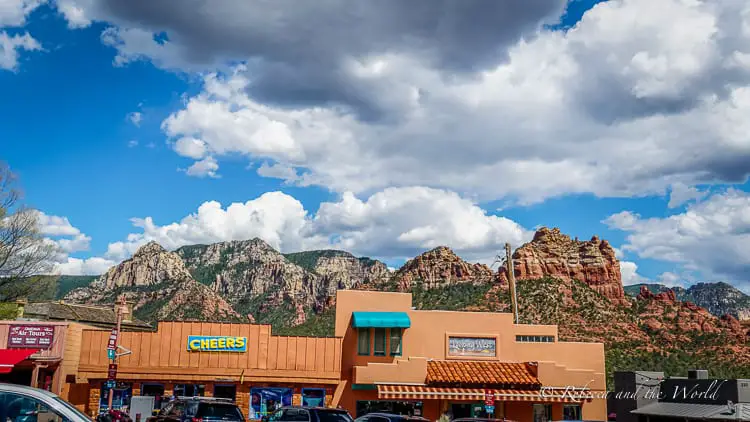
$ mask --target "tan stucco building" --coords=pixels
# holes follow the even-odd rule
[[[338,292],[335,335],[343,338],[342,379],[351,385],[344,392],[340,404],[354,414],[377,410],[417,413],[433,421],[446,412],[455,416],[486,416],[485,403],[494,405],[494,417],[531,422],[535,414],[543,420],[580,419],[606,420],[606,400],[602,398],[605,390],[604,344],[559,342],[556,326],[514,324],[512,314],[506,313],[429,311],[413,310],[411,294],[343,290]]]

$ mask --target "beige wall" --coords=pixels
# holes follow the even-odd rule
[[[605,390],[604,347],[602,343],[557,342],[558,328],[552,325],[515,325],[511,313],[424,311],[412,309],[412,294],[402,293],[338,290],[337,296],[335,334],[343,338],[342,351],[342,377],[354,384],[392,383],[396,384],[423,383],[426,377],[427,359],[456,360],[461,358],[447,356],[448,335],[492,337],[497,339],[497,356],[492,358],[462,358],[474,360],[484,359],[508,362],[539,362],[538,377],[544,386],[564,387],[568,386],[587,387],[596,392]],[[411,327],[403,331],[402,357],[382,356],[357,356],[357,332],[351,325],[352,313],[356,311],[395,312],[407,312],[411,321]],[[584,404],[584,417],[606,420],[606,400],[595,399]],[[518,420],[530,419],[531,403],[507,403],[508,417],[518,416]],[[556,337],[555,343],[532,343],[516,342],[516,335],[543,335]],[[353,406],[356,401],[373,394],[369,391],[350,391],[341,399],[346,407]],[[555,410],[561,412],[561,407],[556,405]]]

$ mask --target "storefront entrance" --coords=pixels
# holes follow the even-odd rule
[[[132,396],[132,385],[128,383],[118,383],[116,387],[113,390],[112,410],[116,410],[127,411],[129,407]],[[110,389],[106,388],[102,385],[100,396],[99,413],[109,410],[108,408],[108,404]]]
[[[141,386],[141,396],[147,396],[154,397],[154,402],[153,415],[164,406],[168,400],[164,400],[165,389],[163,384],[153,383],[143,383]]]
[[[453,419],[460,418],[471,418],[488,417],[484,407],[481,403],[452,403],[451,406],[451,412],[453,416]]]
[[[292,388],[281,388],[265,387],[263,388],[251,388],[251,396],[249,413],[251,419],[259,419],[272,413],[284,406],[291,406],[292,402]]]

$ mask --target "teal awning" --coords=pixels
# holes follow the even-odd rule
[[[410,318],[406,312],[353,312],[352,325],[355,328],[410,328]]]

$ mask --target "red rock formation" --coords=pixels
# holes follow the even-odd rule
[[[469,263],[460,258],[449,247],[441,246],[424,253],[406,262],[396,273],[394,277],[401,290],[406,290],[414,283],[421,282],[426,288],[430,288],[452,283],[471,282],[477,283],[490,281],[493,277],[493,272],[488,266],[476,263]]]
[[[515,276],[517,280],[551,277],[567,281],[577,280],[585,283],[610,300],[627,306],[630,302],[626,299],[622,284],[619,261],[615,256],[615,251],[606,240],[600,240],[597,236],[593,236],[590,241],[579,241],[561,233],[558,228],[551,229],[544,227],[536,232],[532,241],[521,246],[513,254]],[[499,278],[502,283],[507,283],[505,268],[500,268]]]
[[[637,297],[638,300],[654,300],[658,301],[672,304],[676,304],[677,302],[676,296],[673,290],[670,289],[659,293],[655,294],[650,291],[647,286],[641,286],[639,294]],[[697,306],[689,302],[685,302],[685,306],[690,308],[690,305]]]

